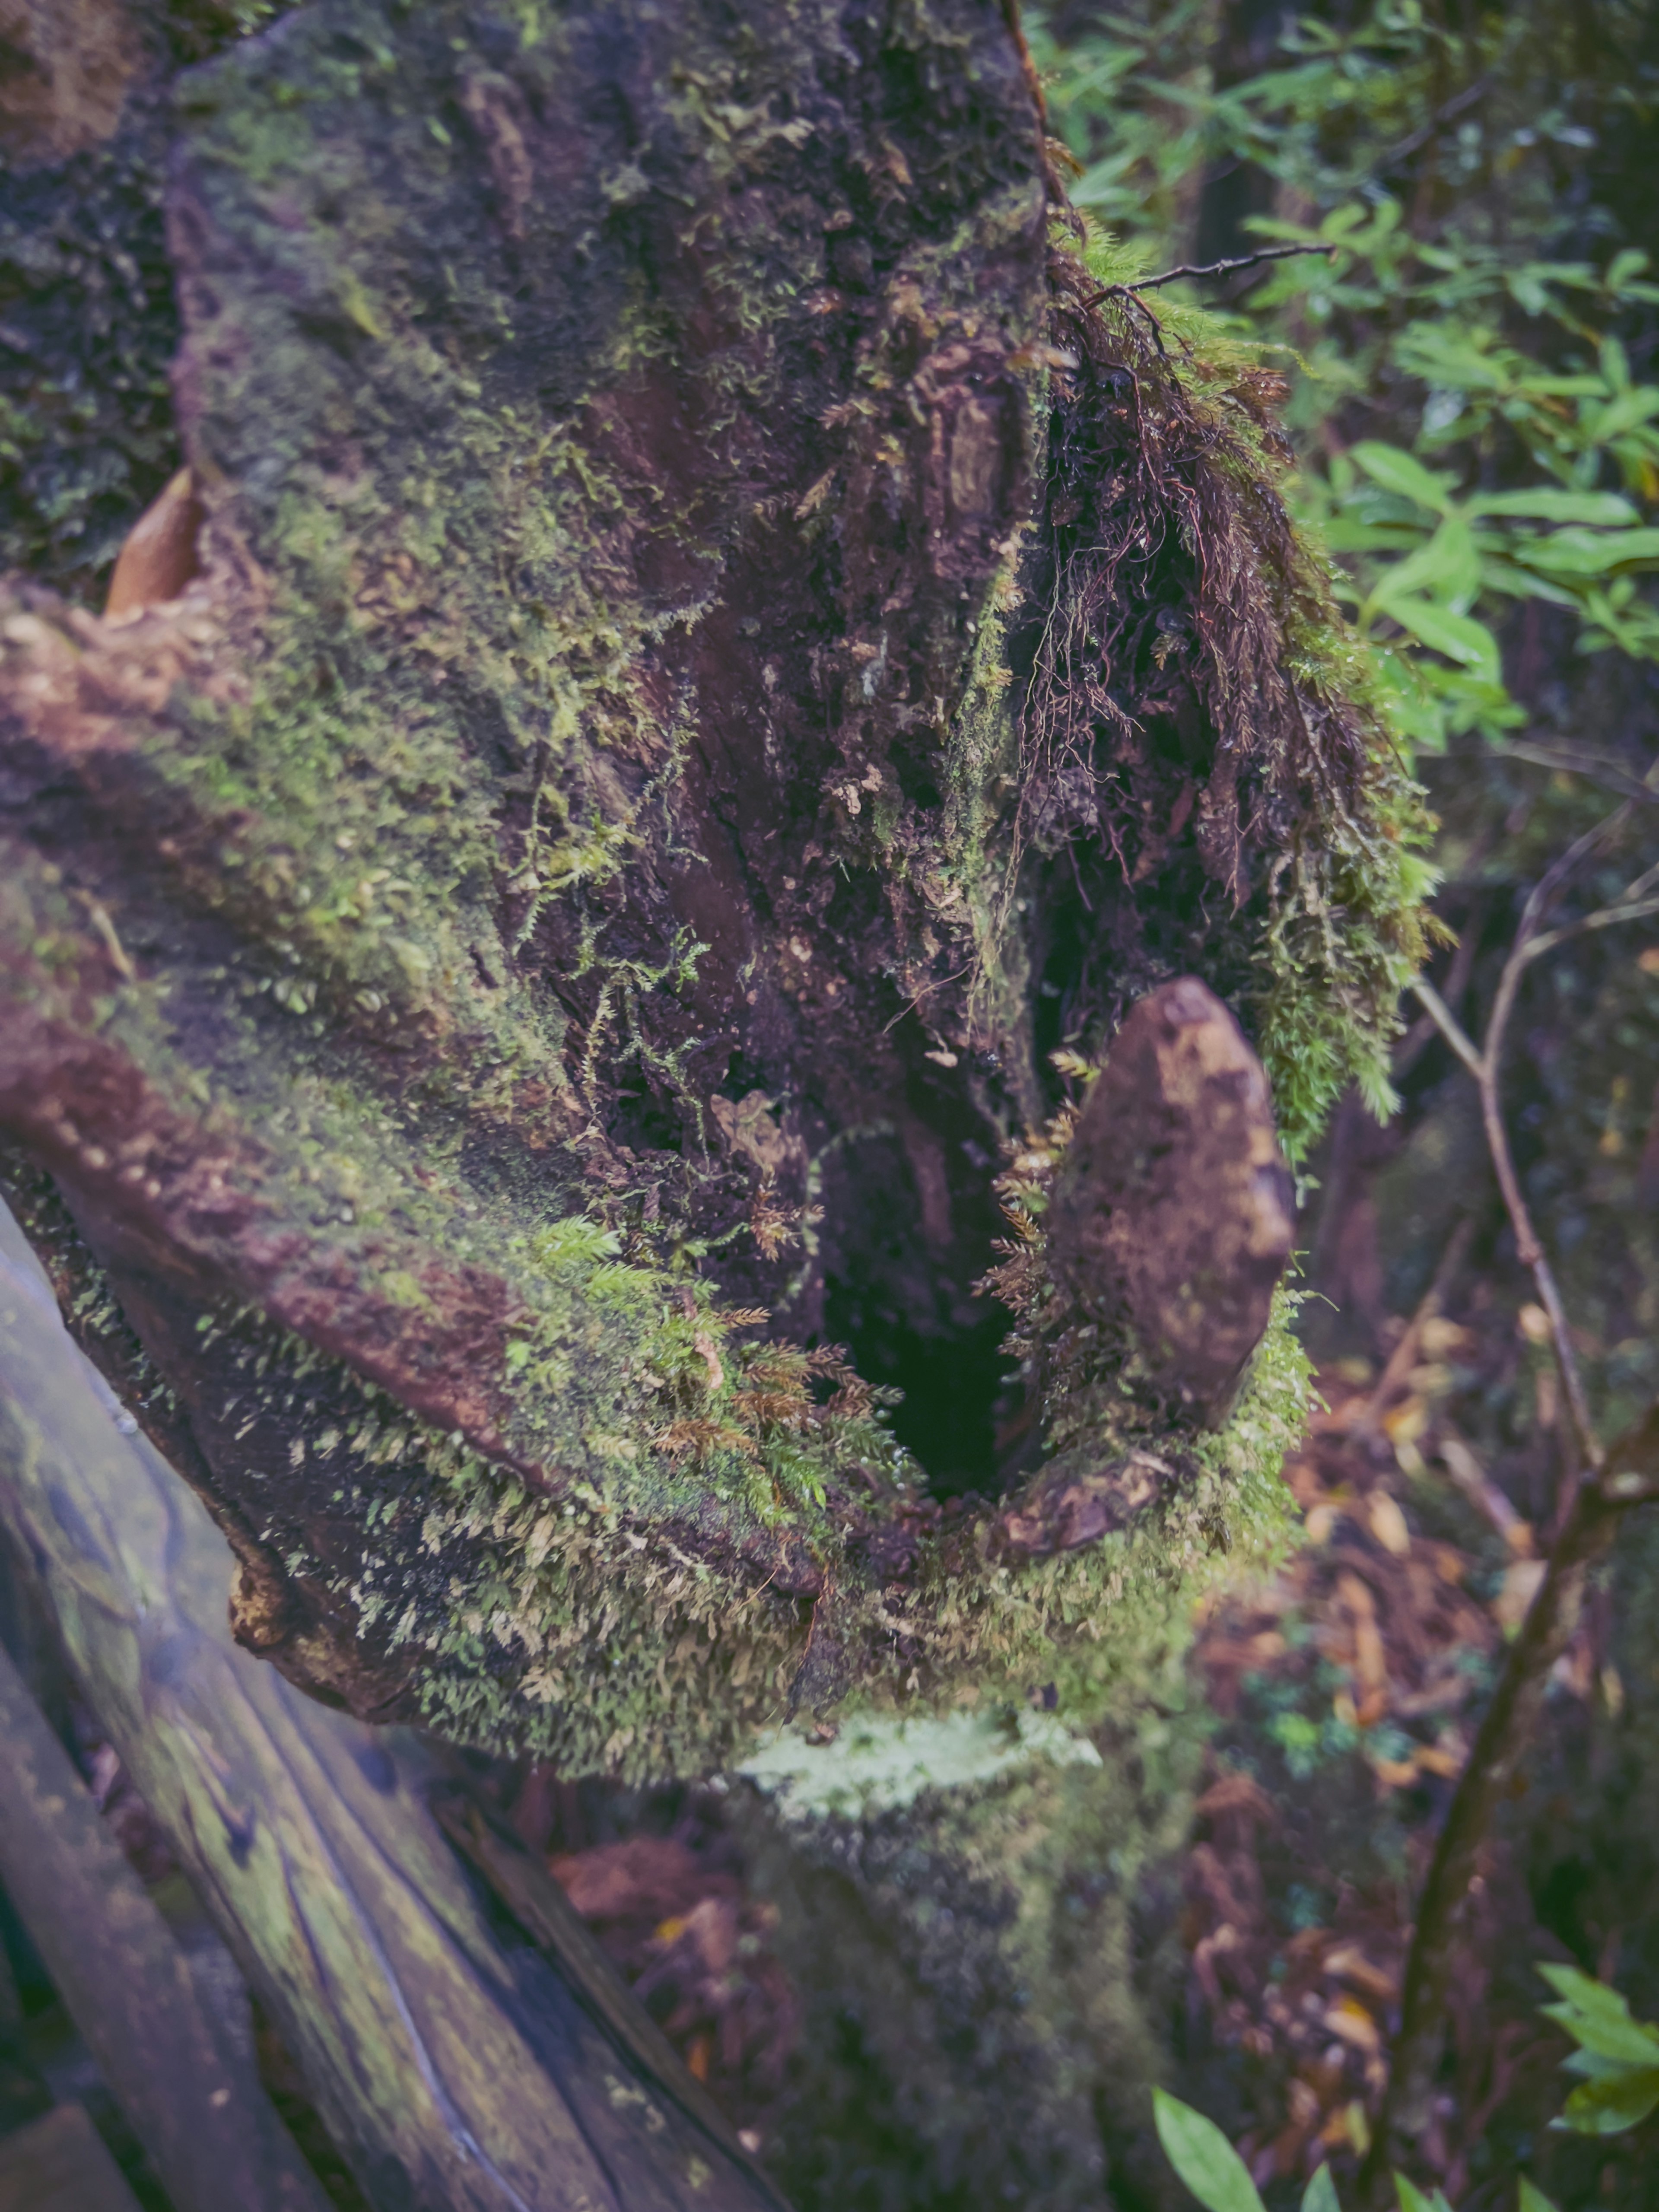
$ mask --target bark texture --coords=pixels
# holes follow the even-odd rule
[[[173,376],[187,470],[133,540],[102,621],[20,581],[5,616],[4,1078],[15,1195],[87,1341],[212,1506],[241,1559],[237,1632],[298,1680],[380,1718],[417,1712],[472,1739],[656,1772],[726,1758],[770,1720],[840,1699],[1012,1696],[1070,1670],[1085,1721],[1115,1694],[1095,1613],[1134,1650],[1134,1589],[1212,1549],[1295,1405],[1294,1366],[1262,1364],[1265,1414],[1207,1435],[1217,1387],[1131,1360],[1064,1267],[1047,1287],[1039,1188],[1025,1206],[1029,1357],[1002,1474],[1033,1501],[934,1499],[834,1342],[995,1345],[996,1312],[974,1298],[999,1224],[991,1171],[1058,1101],[1048,1048],[1099,1045],[1140,990],[1189,965],[1250,1007],[1295,1137],[1378,1030],[1412,928],[1408,810],[1343,682],[1353,672],[1272,487],[1271,381],[1249,364],[1186,353],[1052,231],[1037,115],[1018,46],[991,6],[489,10],[321,0],[177,81],[166,218],[184,335]],[[1226,1164],[1182,1153],[1194,1218],[1237,1207]],[[1267,1267],[1228,1334],[1231,1365],[1263,1317]]]

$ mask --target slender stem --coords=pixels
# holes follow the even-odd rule
[[[1503,1046],[1522,975],[1532,960],[1571,933],[1541,929],[1549,906],[1578,864],[1617,833],[1633,810],[1628,800],[1562,854],[1530,890],[1503,971],[1482,1042],[1478,1048],[1431,983],[1420,980],[1413,987],[1418,1000],[1478,1085],[1486,1139],[1521,1259],[1530,1272],[1548,1322],[1583,1474],[1572,1483],[1540,1586],[1509,1652],[1439,1835],[1420,1899],[1406,1971],[1401,2014],[1381,2114],[1360,2178],[1360,2205],[1376,2212],[1391,2200],[1390,2168],[1411,2151],[1427,2125],[1442,2046],[1460,1916],[1480,1874],[1480,1859],[1504,1789],[1531,1738],[1549,1675],[1576,1626],[1588,1565],[1608,1547],[1621,1511],[1659,1498],[1659,1401],[1607,1452],[1592,1424],[1563,1301],[1524,1200],[1502,1116],[1500,1079]],[[1651,872],[1628,885],[1620,902],[1573,927],[1601,927],[1632,916],[1653,878]]]
[[[1507,741],[1503,749],[1504,754],[1565,774],[1579,775],[1638,801],[1659,804],[1659,786],[1630,775],[1621,763],[1571,750],[1559,750],[1527,741]]]
[[[1527,1207],[1503,1119],[1500,1089],[1501,1055],[1522,975],[1534,957],[1559,937],[1545,938],[1540,927],[1548,907],[1581,862],[1616,835],[1632,814],[1634,803],[1627,799],[1568,847],[1534,884],[1526,900],[1515,939],[1503,969],[1482,1044],[1478,1048],[1426,979],[1413,983],[1413,993],[1477,1083],[1486,1140],[1505,1208],[1516,1235],[1519,1258],[1533,1276],[1540,1305],[1546,1314],[1579,1461],[1593,1470],[1602,1459],[1559,1290]],[[1641,878],[1628,890],[1645,890],[1647,878]]]
[[[1360,2185],[1360,2205],[1374,2209],[1392,2200],[1389,2171],[1409,2154],[1426,2128],[1445,2029],[1446,2001],[1455,1963],[1458,1920],[1480,1869],[1479,1860],[1504,1788],[1531,1735],[1549,1674],[1575,1626],[1586,1562],[1605,1547],[1613,1516],[1593,1485],[1580,1486],[1549,1559],[1542,1582],[1510,1650],[1440,1832],[1420,1899],[1407,1968],[1400,2029],[1393,2045],[1389,2085]]]
[[[1432,1021],[1466,1067],[1479,1081],[1483,1068],[1480,1054],[1436,989],[1424,978],[1417,978],[1410,988]]]
[[[1601,1464],[1601,1449],[1595,1434],[1565,1311],[1556,1280],[1526,1206],[1502,1117],[1495,1061],[1490,1051],[1485,1056],[1479,1085],[1484,1129],[1503,1199],[1516,1234],[1518,1256],[1532,1274],[1539,1301],[1549,1321],[1553,1348],[1569,1409],[1577,1450],[1583,1463],[1593,1469]]]
[[[1102,304],[1107,298],[1118,297],[1133,301],[1134,295],[1182,278],[1205,279],[1224,275],[1261,264],[1309,253],[1334,254],[1335,246],[1327,244],[1298,243],[1267,247],[1244,256],[1231,258],[1206,264],[1180,264],[1153,276],[1127,283],[1106,285],[1079,304],[1085,311]]]
[[[1139,280],[1123,288],[1133,293],[1155,289],[1182,278],[1206,279],[1226,275],[1261,264],[1310,253],[1321,253],[1331,258],[1336,251],[1335,246],[1323,242],[1286,244],[1263,248],[1247,255],[1226,258],[1207,264],[1180,264],[1151,278]]]
[[[1406,1972],[1401,2027],[1393,2046],[1389,2087],[1360,2181],[1360,2205],[1371,2212],[1393,2201],[1389,2171],[1413,2148],[1426,2127],[1444,2030],[1447,1995],[1455,1963],[1459,1915],[1480,1874],[1480,1856],[1505,1788],[1532,1735],[1551,1669],[1565,1648],[1576,1624],[1587,1567],[1608,1547],[1622,1511],[1659,1497],[1659,1401],[1607,1452],[1601,1477],[1578,1485],[1549,1558],[1541,1584],[1512,1644],[1441,1831],[1420,1900]]]
[[[1659,896],[1632,898],[1622,894],[1623,902],[1597,910],[1572,923],[1532,939],[1526,951],[1528,963],[1574,936],[1645,918],[1659,912]]]
[[[1523,907],[1516,934],[1503,969],[1479,1055],[1474,1066],[1480,1093],[1484,1130],[1504,1200],[1516,1234],[1519,1257],[1533,1275],[1540,1302],[1549,1321],[1553,1346],[1581,1462],[1593,1470],[1601,1465],[1602,1451],[1593,1425],[1565,1309],[1555,1279],[1526,1205],[1502,1115],[1499,1084],[1503,1047],[1519,988],[1547,908],[1579,864],[1618,833],[1632,816],[1634,802],[1626,800],[1569,846],[1533,887]]]
[[[1452,1282],[1462,1263],[1475,1228],[1474,1216],[1465,1212],[1454,1229],[1429,1288],[1387,1361],[1367,1404],[1349,1431],[1375,1433],[1384,1414],[1418,1361],[1419,1343],[1427,1323],[1439,1314]]]

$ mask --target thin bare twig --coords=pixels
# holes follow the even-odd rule
[[[1607,905],[1558,929],[1533,937],[1525,948],[1524,957],[1528,963],[1574,937],[1659,913],[1659,895],[1652,895],[1652,887],[1659,879],[1659,866],[1637,878]]]
[[[1375,1434],[1385,1413],[1417,1362],[1419,1346],[1426,1324],[1439,1314],[1453,1281],[1465,1257],[1476,1225],[1474,1214],[1465,1213],[1454,1229],[1429,1288],[1387,1361],[1372,1394],[1352,1426],[1351,1432]]]
[[[1322,242],[1286,244],[1263,248],[1247,255],[1226,258],[1207,264],[1180,264],[1152,277],[1107,286],[1081,304],[1086,308],[1098,305],[1109,297],[1134,295],[1158,288],[1182,278],[1206,279],[1226,275],[1261,264],[1310,253],[1320,253],[1330,258],[1337,250],[1334,244]]]
[[[1139,287],[1115,284],[1103,288],[1088,297],[1077,302],[1078,312],[1090,313],[1109,299],[1119,299],[1144,320],[1161,360],[1168,358],[1159,320],[1152,307],[1136,296]]]
[[[1445,1006],[1455,1011],[1468,984],[1480,940],[1480,906],[1478,899],[1474,912],[1461,933],[1445,981],[1443,996]],[[1390,1059],[1390,1075],[1396,1084],[1406,1077],[1435,1035],[1438,1025],[1433,1016],[1426,1012],[1395,1046]]]
[[[1523,974],[1534,958],[1581,926],[1547,934],[1540,927],[1549,907],[1581,863],[1614,837],[1630,818],[1635,802],[1627,799],[1568,847],[1540,877],[1528,895],[1500,979],[1481,1045],[1478,1048],[1426,979],[1413,984],[1414,994],[1478,1085],[1485,1135],[1502,1197],[1515,1232],[1519,1258],[1533,1276],[1539,1302],[1549,1321],[1552,1343],[1580,1461],[1592,1469],[1600,1466],[1601,1457],[1560,1292],[1522,1191],[1502,1114],[1500,1086],[1502,1048]],[[1651,877],[1651,870],[1620,895],[1625,902],[1638,907]],[[1583,925],[1608,926],[1616,911],[1611,907]]]
[[[1443,127],[1483,99],[1495,81],[1491,72],[1484,74],[1446,100],[1425,124],[1397,143],[1379,162],[1376,173],[1383,176],[1427,145]]]
[[[1574,750],[1555,749],[1528,740],[1510,740],[1502,746],[1502,753],[1561,773],[1578,775],[1626,797],[1647,803],[1659,803],[1659,784],[1632,775],[1621,763]]]
[[[1480,1053],[1427,978],[1417,978],[1410,987],[1431,1021],[1470,1073],[1479,1080],[1483,1069]]]

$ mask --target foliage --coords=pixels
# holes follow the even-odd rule
[[[1582,2077],[1554,2125],[1567,2131],[1589,2135],[1611,2135],[1638,2124],[1659,2105],[1659,2027],[1634,2020],[1622,1995],[1571,1967],[1542,1963],[1538,1970],[1557,1992],[1559,2002],[1540,2008],[1570,2034],[1579,2047],[1565,2063],[1566,2071]]]
[[[1154,2116],[1160,2142],[1179,2176],[1208,2212],[1262,2212],[1261,2199],[1248,2169],[1220,2130],[1208,2118],[1162,2089],[1154,2090]],[[1340,2212],[1328,2167],[1322,2164],[1310,2180],[1302,2199],[1301,2212]]]
[[[1621,337],[1659,298],[1642,251],[1617,246],[1615,220],[1592,199],[1590,165],[1606,138],[1643,124],[1653,92],[1638,62],[1638,10],[1600,9],[1593,34],[1553,6],[1466,15],[1455,31],[1408,0],[1376,0],[1346,25],[1286,17],[1271,63],[1228,85],[1208,64],[1216,10],[1183,0],[1138,21],[1102,15],[1066,42],[1040,27],[1035,51],[1051,75],[1051,112],[1082,167],[1073,196],[1134,241],[1149,267],[1187,257],[1183,225],[1205,175],[1245,163],[1273,198],[1246,226],[1263,239],[1327,249],[1274,264],[1236,307],[1240,325],[1301,363],[1288,414],[1303,465],[1298,504],[1349,572],[1340,588],[1373,644],[1395,726],[1409,744],[1434,750],[1470,729],[1496,740],[1521,717],[1503,668],[1501,624],[1518,601],[1563,610],[1577,649],[1659,659],[1659,618],[1637,579],[1659,562],[1659,532],[1642,521],[1659,494],[1659,386],[1638,378]],[[1601,67],[1583,66],[1585,39],[1594,35]]]
[[[1155,2118],[1160,2141],[1178,2175],[1208,2212],[1263,2212],[1261,2198],[1245,2164],[1214,2123],[1161,2089],[1154,2091]],[[1340,2212],[1340,2202],[1328,2166],[1322,2165],[1311,2178],[1301,2200],[1300,2212]],[[1407,2177],[1396,2173],[1395,2179],[1401,2212],[1452,2212],[1439,2190],[1426,2197]],[[1554,2212],[1554,2207],[1528,2179],[1520,2177],[1516,2212]]]
[[[1553,2127],[1592,2136],[1611,2135],[1636,2126],[1659,2106],[1659,2026],[1633,2020],[1626,2000],[1617,1991],[1570,1966],[1543,1962],[1538,1971],[1557,1992],[1558,2001],[1540,2009],[1562,2027],[1579,2047],[1565,2063],[1565,2070],[1580,2077]],[[1155,2119],[1160,2142],[1180,2177],[1208,2212],[1261,2212],[1261,2199],[1244,2163],[1214,2123],[1160,2088],[1154,2092]],[[1340,2212],[1328,2167],[1319,2167],[1302,2199],[1302,2212]],[[1401,2212],[1451,2212],[1440,2191],[1426,2197],[1404,2176],[1395,2175]],[[1548,2199],[1525,2176],[1520,2178],[1517,2212],[1554,2212]]]

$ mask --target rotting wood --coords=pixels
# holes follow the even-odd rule
[[[242,1640],[367,1718],[421,1717],[454,1739],[642,1778],[717,1768],[790,1710],[977,1696],[1007,1602],[1045,1580],[982,1572],[991,1498],[943,1530],[920,1468],[875,1421],[872,1386],[907,1388],[900,1437],[931,1450],[899,1342],[974,1402],[975,1448],[933,1470],[949,1497],[997,1489],[997,1317],[973,1292],[994,1256],[995,1161],[1060,1103],[1050,1034],[1095,1059],[1134,1000],[1188,967],[1249,1016],[1295,1152],[1346,1073],[1375,1065],[1413,944],[1415,804],[1352,683],[1352,653],[1278,493],[1279,380],[1223,347],[1164,349],[1157,310],[1097,296],[1109,252],[1056,215],[1016,11],[974,0],[909,9],[538,5],[513,12],[319,0],[191,74],[169,111],[167,256],[181,319],[173,382],[185,473],[135,529],[104,621],[25,580],[0,586],[1,745],[16,793],[0,836],[0,1132],[65,1310],[108,1317],[106,1373],[202,1493],[239,1553]],[[1047,1680],[1095,1606],[1056,1606],[1031,1668]],[[1202,1390],[1180,1379],[1163,1432],[1200,1426]],[[1060,1514],[1054,1541],[1117,1524],[1094,1504]]]
[[[206,1510],[131,1428],[64,1333],[50,1290],[8,1216],[0,1218],[0,1522],[55,1622],[76,1678],[212,1915],[276,2019],[325,2119],[379,2212],[775,2212],[779,2200],[708,2119],[694,2118],[695,2084],[661,2094],[662,2054],[642,2064],[625,2040],[625,2011],[606,2018],[535,1948],[503,1942],[429,1813],[423,1795],[435,1774],[418,1742],[328,1711],[233,1644],[224,1622],[229,1563]]]
[[[24,578],[0,590],[5,822],[0,841],[0,1171],[79,1339],[237,1552],[237,1633],[289,1676],[379,1722],[417,1714],[453,1741],[639,1781],[730,1768],[792,1712],[820,1747],[860,1701],[892,1728],[1048,1720],[1073,1762],[1039,1776],[1018,1850],[968,1790],[881,1819],[921,1886],[794,1881],[836,1838],[791,1827],[785,1882],[827,1916],[791,1947],[821,2006],[797,2079],[797,2193],[839,2209],[868,2190],[1072,2212],[1160,2063],[1124,1965],[1144,1772],[1171,1788],[1159,1682],[1231,1544],[1261,1557],[1283,1518],[1273,1472],[1304,1402],[1282,1310],[1223,1431],[1178,1389],[1124,1395],[1102,1338],[1048,1295],[1039,1215],[1028,1216],[1030,1394],[1004,1449],[995,1314],[974,1298],[999,1238],[995,1168],[1061,1106],[1054,1047],[1086,1073],[1136,998],[1189,969],[1245,1018],[1296,1157],[1346,1079],[1380,1062],[1417,934],[1416,805],[1352,681],[1363,671],[1279,496],[1280,379],[1173,311],[1096,294],[1128,268],[1056,195],[1012,0],[888,4],[313,0],[171,88],[163,151],[179,450],[207,514],[182,597],[112,623]],[[943,1448],[904,1346],[950,1413],[970,1400],[975,1455]],[[1115,1892],[1080,1910],[1073,1871],[1111,1830]],[[906,1388],[897,1438],[883,1426],[874,1386]],[[850,2016],[866,2023],[857,2074],[841,2059]]]
[[[263,2092],[252,2058],[252,2039],[239,2051],[203,2001],[183,1954],[99,1815],[92,1799],[7,1654],[0,1649],[0,1739],[5,1742],[6,1785],[0,1792],[0,1877],[106,2083],[149,2155],[178,2212],[220,2212],[228,2200],[242,2212],[324,2212],[325,2200]]]
[[[138,2203],[110,2153],[96,2132],[82,2106],[60,2105],[0,2142],[0,2212],[139,2212]]]

